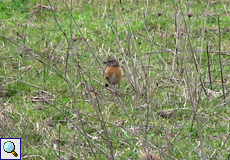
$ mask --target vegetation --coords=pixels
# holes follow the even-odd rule
[[[0,119],[0,137],[4,138],[13,137],[22,139],[22,159],[29,159],[164,159],[226,159],[230,157],[229,88],[229,52],[230,30],[229,26],[230,6],[229,1],[225,0],[209,1],[169,1],[138,1],[115,1],[107,0],[85,1],[81,0],[77,1],[45,0],[38,1],[20,0],[5,0],[0,3],[0,38],[0,98],[1,102]],[[112,57],[117,58],[123,69],[123,79],[118,90],[119,95],[115,94],[113,87],[106,88],[104,74],[105,66],[101,61]]]

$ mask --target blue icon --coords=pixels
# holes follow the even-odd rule
[[[9,141],[8,141],[4,143],[3,147],[4,151],[8,153],[12,153],[16,158],[18,155],[14,150],[15,150],[15,146],[13,142]]]

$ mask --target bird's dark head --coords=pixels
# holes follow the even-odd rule
[[[120,66],[117,60],[113,58],[111,59],[109,59],[103,62],[105,64],[109,67],[119,67]]]

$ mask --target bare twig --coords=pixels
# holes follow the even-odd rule
[[[209,50],[208,47],[209,49],[208,41],[206,46],[207,48],[207,54],[208,62],[207,60],[208,65],[207,63],[208,67],[208,71],[210,86],[209,86],[212,90],[212,81],[211,77],[210,64]]]
[[[219,37],[219,44],[218,42],[219,46],[218,44],[219,48],[219,60],[220,68],[220,72],[221,76],[220,74],[221,77],[222,89],[224,101],[225,101],[226,97],[225,96],[225,91],[224,84],[223,71],[222,72],[223,68],[222,70],[222,64],[220,52],[221,48],[221,38],[220,27],[220,23],[219,14],[218,16],[218,29],[219,33],[218,31]]]
[[[199,96],[200,92],[198,90],[198,85],[199,87],[198,80],[195,84],[195,88],[192,88],[192,84],[193,82],[189,79],[188,72],[186,64],[186,57],[185,53],[183,57],[184,63],[184,67],[186,78],[187,85],[188,89],[189,96],[191,100],[193,109],[194,118],[197,124],[197,126],[199,138],[201,153],[201,158],[204,160],[206,160],[206,153],[204,148],[204,144],[203,135],[201,129],[200,118],[198,113],[197,113],[199,101]],[[200,60],[198,64],[197,59],[193,51],[193,49],[190,38],[189,31],[188,33],[189,29],[188,26],[186,24],[185,18],[183,14],[183,12],[181,6],[180,7],[181,11],[186,30],[186,34],[188,39],[189,46],[192,52],[192,54],[194,61],[195,67],[198,74],[198,77],[202,87],[206,95],[207,95],[207,93],[202,81],[200,73],[201,71],[201,60],[202,52],[200,55]],[[203,42],[204,36],[204,29],[203,27],[202,34],[202,38],[201,47]],[[194,96],[194,93],[198,93],[196,94]],[[203,23],[206,24],[206,21]],[[208,3],[209,5],[209,2]]]
[[[91,94],[89,94],[90,96],[90,98],[93,103],[92,102],[94,109],[95,107],[95,110],[99,120],[100,120],[101,126],[105,135],[105,138],[104,139],[106,140],[108,147],[110,150],[110,156],[107,155],[107,158],[110,159],[114,160],[113,146],[112,142],[109,137],[108,131],[106,125],[106,123],[104,123],[104,120],[100,105],[100,103],[96,93],[95,94],[95,89],[93,89],[93,92],[95,96],[95,98],[93,98]],[[90,92],[89,89],[89,85],[88,87],[87,82],[82,71],[80,69],[80,71],[85,82],[87,91],[90,93]],[[91,82],[91,79],[89,75],[89,79]]]

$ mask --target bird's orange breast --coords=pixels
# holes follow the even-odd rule
[[[115,85],[119,83],[122,77],[122,71],[120,67],[107,67],[106,71],[105,72],[107,79],[109,84]]]

